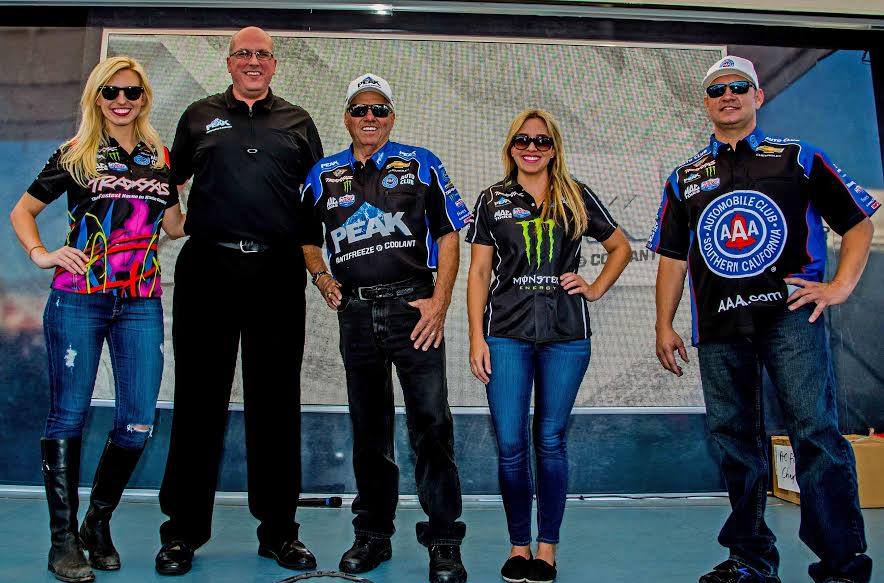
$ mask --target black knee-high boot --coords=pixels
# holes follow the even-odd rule
[[[118,446],[108,439],[96,470],[91,495],[90,505],[81,527],[80,536],[84,546],[89,554],[89,561],[93,568],[101,570],[118,570],[121,565],[119,555],[113,544],[109,526],[112,513],[119,503],[123,492],[135,468],[144,448],[129,449]]]
[[[78,583],[93,581],[94,575],[86,559],[77,531],[78,491],[81,442],[81,438],[55,439],[45,439],[41,440],[43,474],[50,519],[51,545],[48,558],[48,569],[61,581]]]

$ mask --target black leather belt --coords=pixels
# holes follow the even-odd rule
[[[266,252],[272,248],[269,246],[255,241],[245,240],[241,240],[236,242],[213,242],[217,245],[222,247],[239,251],[245,254],[252,253]]]
[[[432,279],[420,278],[412,278],[403,281],[371,286],[345,288],[343,294],[354,299],[368,300],[392,299],[410,296],[419,291],[429,291],[432,295],[433,287],[433,283]]]

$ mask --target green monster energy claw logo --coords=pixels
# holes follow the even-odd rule
[[[115,149],[107,153],[107,157],[111,160],[117,162],[119,162],[120,158],[120,154],[118,150]]]
[[[713,165],[704,168],[705,175],[710,178],[715,176],[716,172],[716,167]]]
[[[342,183],[343,191],[344,193],[348,193],[351,191],[352,187],[352,180],[346,180]]]
[[[536,264],[534,267],[536,271],[542,265],[543,257],[543,245],[545,237],[544,234],[547,233],[549,240],[547,254],[547,261],[551,263],[553,255],[553,251],[555,242],[554,237],[554,230],[555,222],[550,219],[545,220],[538,218],[532,220],[520,221],[516,223],[522,227],[522,232],[525,243],[525,251],[529,266],[532,265],[532,247],[535,249]],[[532,235],[536,240],[533,246],[532,244]]]

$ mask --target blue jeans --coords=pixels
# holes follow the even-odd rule
[[[161,300],[154,298],[122,298],[109,294],[79,294],[51,289],[44,313],[44,330],[47,348],[50,386],[50,408],[44,432],[44,438],[57,439],[80,437],[84,427],[92,396],[103,344],[107,339],[114,376],[116,404],[113,429],[109,438],[118,446],[130,449],[142,449],[151,432],[163,368],[163,316]]]
[[[531,512],[534,493],[530,464],[528,425],[532,386],[535,385],[535,407],[533,433],[537,470],[538,542],[556,544],[559,540],[559,532],[563,517],[567,492],[568,470],[565,433],[576,396],[590,359],[590,340],[538,343],[492,336],[487,338],[492,372],[486,390],[499,451],[499,481],[512,545],[525,546],[531,542]]]
[[[864,554],[866,547],[863,518],[859,508],[854,453],[838,429],[834,376],[822,317],[812,324],[807,321],[813,306],[790,312],[784,308],[765,329],[750,336],[723,342],[705,342],[698,345],[700,368],[710,433],[722,453],[722,468],[733,510],[719,534],[719,542],[730,550],[730,556],[768,575],[776,574],[779,564],[774,535],[764,521],[770,445],[764,429],[761,366],[765,368],[774,384],[796,459],[797,480],[801,491],[801,523],[799,536],[822,561],[810,566],[809,574],[818,583],[829,580],[869,583],[871,573],[871,559]]]

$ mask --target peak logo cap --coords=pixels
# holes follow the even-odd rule
[[[381,77],[372,73],[368,73],[360,76],[350,82],[348,86],[344,107],[347,108],[354,97],[361,93],[370,91],[378,93],[385,97],[391,108],[395,108],[391,87],[387,81]]]
[[[705,90],[708,87],[718,78],[725,75],[735,74],[740,76],[751,82],[757,89],[759,86],[758,77],[752,62],[745,58],[729,55],[719,60],[709,68],[703,80],[702,85]]]

